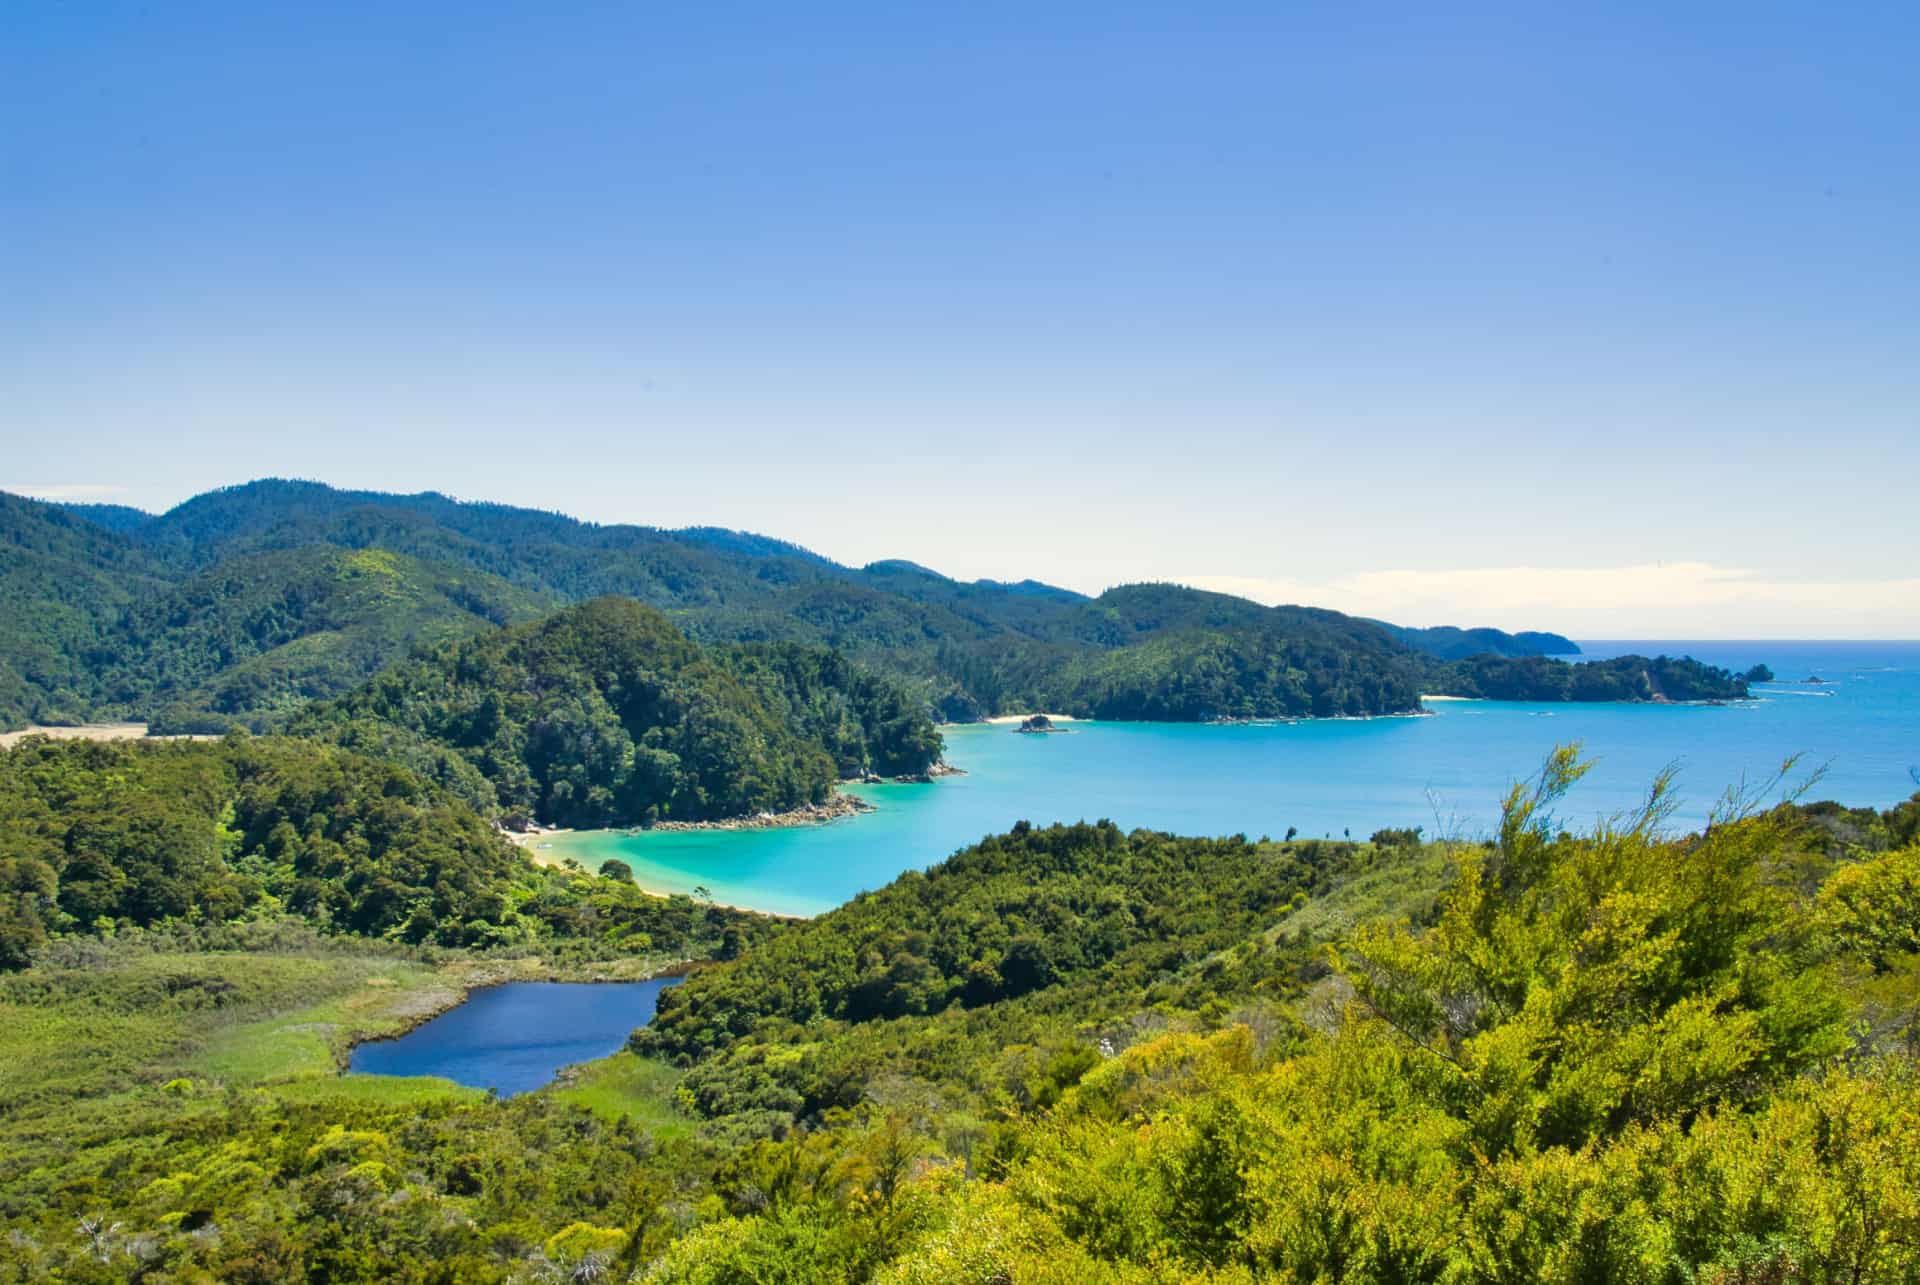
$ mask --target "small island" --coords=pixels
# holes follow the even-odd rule
[[[1068,729],[1057,726],[1047,714],[1034,714],[1023,719],[1015,730],[1019,734],[1043,734],[1064,732]]]

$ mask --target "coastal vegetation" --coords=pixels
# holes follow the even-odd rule
[[[582,827],[706,820],[788,810],[825,799],[837,778],[877,770],[897,774],[923,773],[938,759],[942,743],[927,714],[906,692],[826,651],[792,644],[708,651],[683,636],[664,615],[629,599],[603,597],[524,626],[500,630],[399,663],[354,693],[306,711],[292,726],[307,735],[337,731],[351,744],[380,744],[386,753],[430,761],[458,758],[449,777],[463,779],[483,810],[496,811],[516,826],[525,822]]]
[[[1619,702],[1687,702],[1746,698],[1750,678],[1688,658],[1627,656],[1570,663],[1539,657],[1514,658],[1480,655],[1435,668],[1430,681],[1436,694],[1499,700]]]
[[[20,969],[50,942],[75,937],[110,939],[129,931],[184,923],[207,929],[292,915],[322,933],[419,945],[519,948],[560,945],[575,953],[704,955],[730,933],[736,946],[772,928],[764,918],[644,894],[629,883],[533,865],[465,802],[402,767],[315,742],[237,734],[222,741],[153,743],[29,740],[0,756],[0,969]]]
[[[1582,648],[1563,635],[1537,631],[1525,631],[1509,634],[1496,629],[1447,627],[1410,628],[1375,620],[1370,622],[1385,630],[1400,642],[1443,661],[1461,660],[1482,655],[1513,657],[1534,656],[1568,656],[1580,654]]]
[[[660,1282],[1203,1280],[1907,1280],[1920,1263],[1920,900],[1914,893],[1920,798],[1889,811],[1730,802],[1703,834],[1669,837],[1664,782],[1638,812],[1572,833],[1552,812],[1581,765],[1565,751],[1512,796],[1488,840],[1427,842],[1417,831],[1382,831],[1365,843],[1186,838],[1101,824],[1013,829],[814,921],[757,935],[670,992],[632,1050],[548,1090],[500,1103],[441,1082],[333,1075],[342,1040],[392,1028],[413,997],[456,986],[493,955],[273,918],[102,931],[64,923],[0,989],[0,1142],[13,1164],[0,1190],[1,1280],[642,1280]],[[178,763],[238,751],[230,745],[59,748]]]
[[[894,682],[941,721],[1044,708],[1101,718],[1190,719],[1408,713],[1428,671],[1474,649],[1509,657],[1573,648],[1555,635],[1403,628],[1301,607],[1271,607],[1173,585],[1123,585],[1096,598],[1033,582],[956,581],[905,561],[846,567],[782,541],[709,527],[676,531],[582,523],[554,514],[443,497],[336,490],[316,483],[267,480],[208,493],[155,517],[115,506],[57,506],[6,496],[0,513],[0,724],[128,717],[168,732],[268,731],[311,700],[337,697],[407,657],[608,594],[631,598],[665,613],[694,642],[723,651],[753,644],[830,650],[868,674]],[[845,746],[838,766],[857,769],[858,747]]]

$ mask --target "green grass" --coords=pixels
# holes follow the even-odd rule
[[[228,1027],[211,1040],[196,1064],[202,1073],[229,1082],[256,1083],[335,1075],[347,1051],[358,1041],[400,1034],[422,1013],[450,1006],[458,997],[458,989],[447,977],[420,966],[390,960],[339,960],[326,977],[316,978],[316,989],[335,992],[321,1002]]]
[[[68,962],[0,977],[0,1148],[8,1171],[0,1213],[16,1200],[30,1203],[90,1189],[101,1173],[154,1165],[175,1139],[217,1128],[231,1090],[254,1088],[288,1100],[399,1104],[484,1096],[445,1081],[338,1075],[339,1062],[354,1039],[397,1032],[421,1013],[457,999],[464,974],[322,943],[290,950],[191,953],[149,952],[131,942],[92,943]]]
[[[84,967],[42,968],[0,979],[0,1114],[39,1110],[75,1100],[116,1095],[184,1077],[247,1084],[295,1074],[332,1073],[339,1054],[356,1036],[392,1033],[404,1024],[394,1013],[434,985],[449,999],[454,987],[424,968],[385,958],[331,953],[268,953],[146,954],[108,950],[104,958]]]
[[[271,1092],[288,1102],[348,1102],[384,1105],[413,1105],[450,1099],[473,1102],[483,1101],[489,1096],[484,1090],[458,1084],[444,1078],[427,1076],[409,1077],[357,1074],[323,1077],[313,1076],[274,1085]]]
[[[604,1120],[629,1119],[661,1138],[691,1135],[694,1123],[675,1108],[673,1095],[683,1073],[668,1064],[623,1051],[603,1060],[586,1064],[568,1085],[548,1090],[557,1100],[586,1107]]]

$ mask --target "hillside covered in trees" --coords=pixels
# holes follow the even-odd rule
[[[1484,841],[1427,842],[1405,830],[1354,843],[1197,839],[1099,824],[1014,829],[808,923],[741,935],[665,1000],[633,1048],[548,1089],[503,1103],[437,1082],[342,1077],[305,1050],[311,1028],[365,1031],[382,1004],[480,956],[331,923],[324,938],[237,917],[220,934],[172,918],[114,932],[69,923],[0,984],[0,1140],[12,1162],[0,1195],[5,1280],[629,1280],[664,1283],[1388,1280],[1907,1281],[1920,1266],[1920,798],[1887,812],[1819,805],[1724,810],[1703,834],[1668,836],[1663,782],[1640,812],[1572,833],[1553,812],[1581,766],[1565,751],[1510,796],[1499,831]],[[333,750],[240,740],[196,746],[31,746],[0,760],[10,815],[62,798],[81,824],[140,808],[128,774],[194,800],[180,831],[216,836],[202,870],[286,890],[273,833],[327,834],[298,801],[337,798],[377,815],[392,790]],[[568,932],[622,934],[616,881],[556,870],[496,882],[487,864],[399,842],[359,858],[415,890],[435,863],[497,889],[522,921],[555,896]],[[657,903],[696,935],[732,921],[683,901]],[[460,808],[415,783],[392,795],[398,808]],[[61,848],[59,828],[31,822],[21,832]],[[306,774],[335,768],[351,777],[329,792]]]
[[[721,930],[688,905],[642,894],[627,881],[580,879],[533,865],[464,801],[397,766],[305,740],[238,736],[217,742],[98,742],[31,739],[0,756],[0,969],[24,967],[35,951],[60,935],[102,936],[182,922],[212,926],[290,913],[325,933],[417,944],[502,947],[585,939],[615,949],[662,949],[701,953],[717,941]],[[767,923],[761,917],[724,912],[729,925],[751,931]]]
[[[172,730],[215,730],[238,723],[262,731],[304,701],[340,695],[410,653],[602,595],[626,596],[666,613],[687,636],[707,645],[794,644],[827,649],[902,685],[941,719],[956,721],[1043,707],[1090,716],[1178,720],[1407,712],[1433,662],[1475,645],[1506,656],[1560,649],[1565,640],[1487,630],[1406,630],[1303,607],[1273,607],[1170,585],[1123,586],[1094,598],[1031,581],[961,583],[902,560],[849,568],[782,541],[726,530],[598,526],[532,510],[268,480],[206,493],[156,517],[115,506],[53,506],[5,496],[0,532],[0,724],[129,716]]]
[[[791,645],[710,652],[684,637],[662,614],[628,599],[608,597],[567,609],[538,622],[493,632],[402,662],[346,697],[306,710],[292,727],[423,763],[459,756],[449,783],[475,774],[486,783],[478,804],[514,819],[583,827],[731,817],[822,802],[838,778],[874,771],[922,774],[938,760],[942,743],[925,710],[895,685],[862,672],[830,652]]]
[[[1433,668],[1428,681],[1435,693],[1484,699],[1551,702],[1572,701],[1615,702],[1683,702],[1745,698],[1749,693],[1748,678],[1689,658],[1626,656],[1568,664],[1541,657],[1516,658],[1482,655]]]

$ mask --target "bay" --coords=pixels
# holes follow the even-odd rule
[[[463,1003],[397,1038],[360,1044],[351,1053],[350,1069],[354,1072],[396,1076],[435,1076],[510,1096],[546,1086],[564,1066],[606,1057],[624,1046],[631,1032],[652,1020],[660,991],[679,982],[678,978],[659,978],[636,982],[598,983],[516,982],[478,989]]]
[[[1590,659],[1629,653],[1684,655],[1742,670],[1766,662],[1780,681],[1755,687],[1755,699],[1718,706],[1433,702],[1430,716],[1247,725],[1076,723],[1069,734],[1026,737],[998,724],[947,728],[948,759],[967,774],[926,784],[851,787],[879,811],[820,827],[657,833],[587,832],[542,840],[542,859],[575,858],[591,869],[614,856],[629,864],[642,887],[671,894],[705,888],[715,901],[775,913],[812,916],[1023,820],[1039,824],[1099,819],[1186,834],[1363,837],[1382,827],[1412,826],[1471,837],[1488,832],[1509,783],[1529,776],[1556,745],[1578,741],[1594,765],[1561,812],[1575,825],[1634,806],[1662,767],[1677,765],[1682,801],[1673,824],[1696,829],[1728,787],[1766,782],[1790,756],[1801,756],[1795,779],[1824,770],[1810,797],[1883,808],[1913,793],[1920,756],[1920,644],[1900,642],[1707,642],[1634,640],[1582,643]]]

